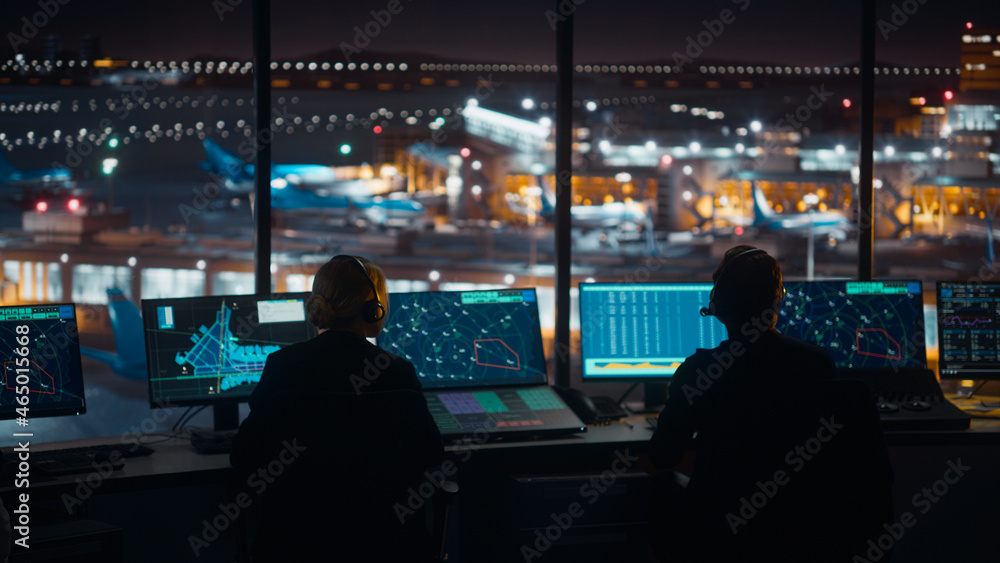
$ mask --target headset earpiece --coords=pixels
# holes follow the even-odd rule
[[[363,262],[354,256],[346,255],[339,255],[334,258],[342,258],[357,264],[372,291],[374,298],[368,300],[362,304],[359,314],[364,321],[369,324],[373,324],[383,320],[385,313],[385,309],[378,299],[378,292],[369,275],[368,271]]]

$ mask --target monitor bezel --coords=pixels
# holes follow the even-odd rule
[[[73,308],[73,315],[72,319],[76,334],[76,342],[70,341],[74,344],[75,352],[70,354],[70,360],[72,367],[79,375],[80,387],[82,394],[78,405],[64,405],[51,408],[38,406],[29,401],[28,420],[35,418],[45,418],[65,416],[73,416],[86,414],[86,394],[85,379],[82,367],[82,356],[79,338],[79,328],[76,304],[72,302],[61,302],[57,303],[38,303],[6,306],[2,308],[25,307],[62,307],[69,306]],[[0,409],[0,420],[13,420],[21,416],[17,411],[20,405],[14,405],[9,413]]]
[[[392,308],[391,304],[393,295],[455,294],[488,292],[489,291],[524,291],[529,290],[533,292],[535,297],[533,302],[538,320],[536,326],[539,357],[543,360],[543,379],[539,381],[522,381],[506,383],[488,383],[441,386],[428,386],[418,372],[417,376],[424,390],[433,391],[442,391],[453,390],[457,391],[486,388],[501,388],[521,386],[549,385],[548,358],[545,353],[544,342],[541,330],[541,318],[538,303],[538,292],[536,287],[510,287],[508,288],[475,289],[465,290],[443,290],[394,292],[388,294],[388,315],[392,315]],[[384,327],[376,337],[376,346],[388,352],[398,356],[395,352],[384,346]]]
[[[234,408],[240,404],[248,401],[256,385],[247,393],[237,396],[215,397],[209,396],[205,397],[164,400],[155,396],[152,381],[153,370],[149,331],[146,318],[155,318],[155,309],[158,305],[168,303],[174,304],[179,300],[246,298],[255,298],[255,301],[274,299],[302,298],[304,302],[312,292],[276,292],[265,294],[234,294],[168,298],[142,299],[140,308],[142,313],[143,325],[143,337],[147,361],[147,392],[150,404],[153,408],[193,406],[224,406]],[[310,323],[307,318],[305,322],[310,328],[310,339],[317,335],[317,328]]]
[[[927,344],[926,325],[923,308],[925,304],[923,283],[920,279],[903,278],[862,280],[843,278],[833,278],[835,279],[794,280],[784,279],[785,286],[790,283],[843,283],[846,291],[846,283],[857,283],[865,281],[877,283],[917,283],[920,287],[919,295],[921,302],[921,308],[915,319],[918,324],[918,330],[914,334],[920,333],[923,337],[922,343],[923,363],[919,366],[908,366],[909,369],[917,368],[926,369],[928,364],[927,359]],[[853,370],[866,370],[879,369],[894,370],[908,368],[901,364],[897,366],[873,367],[856,367],[850,368],[837,366],[837,369],[847,373]],[[807,340],[803,342],[812,342]],[[796,337],[788,335],[792,338]]]
[[[941,290],[943,286],[948,284],[959,285],[996,285],[1000,290],[1000,283],[980,282],[973,284],[969,281],[944,281],[938,280],[935,285],[935,317],[937,325],[936,333],[938,346],[937,370],[939,379],[957,381],[965,380],[980,381],[993,381],[1000,380],[1000,368],[996,369],[993,373],[985,376],[982,374],[946,374],[942,365],[943,358],[942,347],[944,326],[941,320]],[[999,342],[997,348],[1000,348]]]
[[[609,376],[588,376],[585,371],[585,363],[586,357],[583,333],[583,297],[584,287],[629,285],[640,286],[665,285],[678,286],[707,286],[710,294],[714,282],[708,281],[653,281],[631,282],[609,281],[595,281],[593,282],[579,282],[578,287],[578,310],[580,317],[579,342],[580,354],[580,380],[584,383],[606,383],[613,382],[627,384],[643,383],[648,384],[669,384],[673,379],[675,373],[660,375],[633,375],[617,377]],[[704,304],[707,308],[709,303],[707,299]]]

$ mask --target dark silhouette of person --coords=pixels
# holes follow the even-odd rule
[[[850,561],[852,555],[864,555],[868,539],[878,540],[881,525],[892,520],[892,473],[875,406],[867,387],[859,381],[839,381],[834,362],[824,348],[777,333],[775,326],[784,289],[779,264],[763,250],[742,244],[727,251],[714,272],[710,302],[701,314],[716,316],[727,328],[728,338],[713,350],[699,349],[678,367],[669,388],[669,396],[650,444],[650,460],[656,468],[672,468],[689,450],[695,453],[689,477],[672,471],[653,474],[650,543],[662,561]]]
[[[260,499],[262,508],[252,551],[254,561],[332,559],[423,561],[431,554],[430,537],[421,519],[399,511],[396,503],[406,503],[408,490],[424,482],[424,472],[443,461],[443,445],[439,431],[430,414],[413,365],[367,341],[380,332],[388,307],[384,273],[375,264],[358,256],[338,255],[318,269],[306,307],[307,319],[320,330],[316,337],[269,354],[260,379],[249,400],[250,412],[234,438],[231,459],[238,485],[246,485],[253,503]],[[344,409],[345,404],[353,408],[350,419],[331,426],[328,420],[345,418],[328,409]],[[392,394],[406,398],[395,411],[377,413],[391,407]],[[339,404],[323,404],[331,392]]]

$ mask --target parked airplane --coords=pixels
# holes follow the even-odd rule
[[[277,185],[327,190],[330,195],[369,197],[373,192],[370,182],[383,182],[379,180],[367,180],[338,178],[335,170],[331,167],[315,164],[271,164],[271,178],[272,186]],[[227,189],[237,193],[245,194],[254,191],[254,165],[244,162],[238,155],[219,146],[213,139],[205,138],[203,142],[207,160],[200,163],[200,167],[223,178]]]
[[[71,179],[71,172],[68,168],[60,167],[45,167],[29,169],[21,169],[12,164],[2,150],[0,150],[0,183],[9,185],[29,187],[40,186],[44,187],[53,186],[66,187]]]
[[[337,179],[334,169],[320,165],[288,165],[272,164],[271,195],[272,209],[288,211],[305,210],[324,210],[335,216],[347,220],[358,218],[379,226],[396,226],[409,224],[426,214],[424,206],[419,202],[404,198],[385,198],[373,195],[372,183],[382,180]],[[203,143],[208,161],[200,163],[200,167],[225,179],[227,189],[240,193],[249,193],[253,191],[254,166],[242,161],[236,154],[222,148],[211,139],[205,139]]]
[[[797,213],[776,213],[769,203],[756,182],[752,182],[754,218],[752,226],[762,231],[780,233],[790,233],[804,235],[809,234],[831,236],[839,240],[846,240],[848,233],[854,228],[845,214],[837,211]]]
[[[649,217],[644,204],[636,202],[614,202],[605,204],[589,205],[573,205],[570,210],[572,222],[572,227],[584,230],[610,229],[633,230],[645,229],[649,224]],[[517,214],[528,215],[534,213],[539,217],[549,222],[554,221],[556,197],[554,193],[545,182],[540,182],[541,186],[540,203],[540,209],[534,210],[528,206],[508,199],[507,206]]]
[[[143,326],[138,308],[126,298],[119,288],[107,288],[108,302],[108,311],[116,347],[116,353],[81,346],[81,354],[111,366],[115,374],[130,379],[147,379],[147,369]]]

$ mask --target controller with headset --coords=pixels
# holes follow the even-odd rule
[[[347,255],[337,255],[333,259],[344,259],[355,264],[359,267],[372,291],[374,297],[362,304],[359,315],[365,322],[371,324],[379,322],[385,315],[385,309],[378,299],[378,292],[363,262],[355,256]]]
[[[700,312],[701,316],[717,316],[717,307],[715,303],[715,295],[716,289],[723,278],[726,268],[742,257],[756,253],[764,253],[764,249],[752,248],[743,251],[737,254],[727,261],[719,271],[717,276],[715,276],[714,284],[709,297],[709,303],[708,307],[701,307]]]

